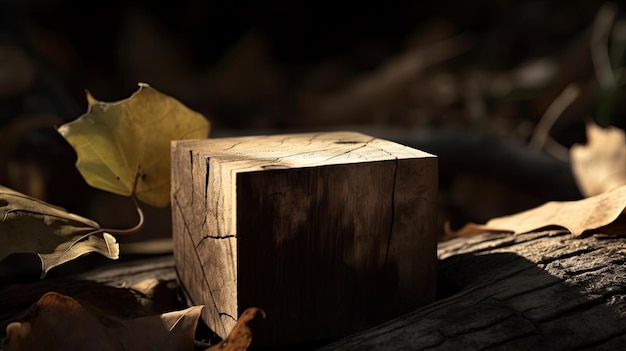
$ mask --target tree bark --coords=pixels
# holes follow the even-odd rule
[[[350,336],[324,347],[319,350],[476,350],[480,349],[519,350],[565,350],[580,349],[609,350],[622,349],[626,343],[626,250],[623,238],[599,235],[583,239],[574,239],[567,233],[547,231],[520,235],[490,234],[459,238],[440,244],[438,249],[439,263],[438,301],[369,330]]]

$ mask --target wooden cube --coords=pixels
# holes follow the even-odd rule
[[[354,132],[329,132],[175,141],[172,145],[172,201],[174,252],[178,275],[191,304],[204,304],[203,319],[220,337],[226,337],[234,325],[239,314],[249,307],[260,307],[267,313],[267,319],[255,325],[253,346],[271,346],[334,338],[365,329],[432,302],[435,293],[437,159],[433,155],[408,147]]]

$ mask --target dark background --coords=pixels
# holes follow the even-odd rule
[[[88,187],[74,168],[75,154],[52,127],[74,119],[86,111],[85,89],[102,101],[114,101],[128,97],[137,89],[137,82],[145,82],[204,114],[212,123],[212,136],[308,129],[364,129],[439,155],[441,221],[451,219],[455,224],[483,220],[535,206],[549,200],[573,199],[580,196],[570,176],[564,175],[569,166],[563,155],[572,144],[585,141],[584,122],[592,118],[604,125],[625,125],[622,79],[624,28],[620,3],[597,1],[401,1],[389,2],[261,1],[181,1],[171,2],[133,1],[88,2],[84,1],[0,0],[0,183],[92,218],[107,226],[129,226],[135,221],[131,204]],[[579,98],[566,108],[549,134],[560,147],[531,150],[527,146],[546,110],[570,83],[580,88]],[[612,56],[617,85],[609,90],[599,85],[591,57],[592,30],[608,23],[608,41],[601,48]],[[602,6],[615,16],[595,21]],[[168,225],[158,224],[145,230],[165,232]],[[422,62],[419,69],[403,71],[403,66]],[[494,149],[504,153],[494,159]]]

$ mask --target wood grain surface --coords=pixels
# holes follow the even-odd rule
[[[180,279],[191,302],[207,305],[202,317],[218,335],[225,337],[232,328],[238,315],[249,306],[265,309],[268,317],[254,342],[259,344],[290,343],[341,336],[364,329],[433,301],[435,289],[437,160],[435,156],[399,144],[353,132],[329,132],[226,138],[175,142],[173,153],[172,199],[174,232],[174,254]]]

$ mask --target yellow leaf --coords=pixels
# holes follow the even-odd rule
[[[573,145],[570,152],[571,156],[572,169],[580,191],[586,197],[596,195],[615,188],[622,185],[626,184],[626,137],[623,130],[614,127],[606,128],[602,128],[592,123],[587,123],[587,135],[588,143],[585,145]]]
[[[617,220],[626,207],[626,184],[611,191],[577,201],[555,202],[550,202],[535,208],[517,214],[491,219],[485,225],[473,224],[468,224],[456,232],[448,231],[448,237],[452,237],[487,232],[511,232],[515,234],[525,233],[552,226],[562,227],[567,230],[574,236],[580,236],[587,231],[607,226]]]
[[[101,237],[92,234],[101,232],[98,223],[68,212],[63,209],[25,195],[5,187],[0,186],[0,261],[12,253],[37,253],[42,262],[42,276],[54,267],[91,252],[96,252],[112,259],[117,259],[119,255],[119,247],[114,237],[106,232]]]
[[[200,114],[191,110],[175,99],[157,91],[146,84],[139,84],[139,89],[128,99],[112,103],[97,101],[88,93],[87,98],[89,103],[88,112],[77,119],[58,128],[59,133],[71,144],[76,151],[78,158],[76,166],[89,185],[96,188],[125,196],[135,195],[139,200],[156,207],[164,207],[169,204],[170,182],[170,144],[171,140],[207,138],[209,129],[209,122]]]

